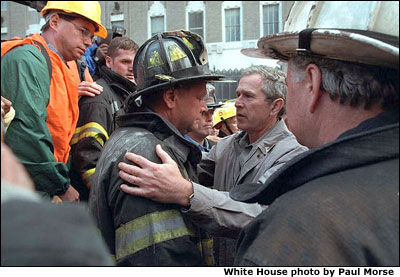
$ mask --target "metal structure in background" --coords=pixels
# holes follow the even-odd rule
[[[46,5],[47,1],[12,1],[23,5],[28,6],[32,8],[37,10],[39,13]]]
[[[237,99],[236,92],[241,75],[246,68],[240,68],[242,69],[216,70],[210,71],[214,74],[221,75],[225,76],[225,80],[219,81],[210,82],[215,86],[215,94],[218,102],[224,102],[228,100]],[[275,68],[279,69],[285,72],[287,65],[283,64],[278,64]]]
[[[233,99],[237,97],[236,95],[236,91],[240,77],[244,69],[239,69],[241,70],[236,69],[232,70],[231,69],[227,70],[218,70],[212,71],[213,74],[222,75],[226,76],[226,80],[222,81],[209,82],[212,83],[215,87],[215,94],[218,102],[224,102],[227,100]]]

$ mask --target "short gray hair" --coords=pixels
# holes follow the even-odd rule
[[[398,92],[399,88],[398,71],[393,69],[375,66],[363,65],[356,63],[349,62],[316,57],[308,57],[296,56],[289,61],[289,67],[292,69],[294,82],[302,82],[305,78],[305,69],[307,65],[314,64],[318,66],[322,74],[321,90],[328,92],[332,100],[339,98],[341,104],[349,101],[351,106],[355,107],[363,103],[366,110],[375,103],[379,103],[384,110],[390,109],[398,105],[399,99]]]
[[[287,87],[285,81],[286,75],[283,71],[266,66],[260,65],[253,65],[243,71],[241,77],[248,75],[255,74],[259,74],[262,79],[262,85],[261,89],[266,96],[266,100],[271,102],[279,98],[282,98],[286,104]],[[278,115],[278,117],[282,116],[285,112],[285,104],[284,104],[281,110]]]

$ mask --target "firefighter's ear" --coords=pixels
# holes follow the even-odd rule
[[[177,90],[176,90],[172,88],[165,90],[163,94],[163,99],[168,108],[172,109],[173,108],[175,107],[177,98]]]
[[[320,97],[322,96],[321,87],[322,78],[322,74],[318,66],[314,64],[309,64],[306,68],[306,87],[308,95],[307,100],[308,98],[308,109],[310,113],[314,113],[317,107],[320,102]]]

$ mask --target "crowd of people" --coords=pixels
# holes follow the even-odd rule
[[[46,22],[40,33],[2,43],[1,78],[1,266],[110,266],[399,266],[399,119],[398,34],[368,26],[363,29],[335,26],[326,29],[310,26],[276,36],[263,36],[251,54],[287,61],[287,71],[262,65],[253,65],[243,71],[237,86],[235,99],[223,103],[216,100],[216,88],[211,84],[225,78],[210,72],[206,47],[200,35],[184,30],[168,31],[154,35],[140,46],[121,30],[107,29],[101,24],[101,9],[98,1],[48,1],[41,13]],[[303,4],[295,3],[287,22],[294,22]]]

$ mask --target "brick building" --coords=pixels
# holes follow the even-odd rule
[[[133,39],[140,45],[155,33],[168,30],[187,29],[199,34],[204,38],[207,48],[211,70],[228,75],[232,79],[238,79],[242,69],[254,64],[264,64],[277,67],[277,61],[251,58],[241,54],[240,50],[244,48],[254,48],[259,38],[265,35],[282,31],[284,22],[294,1],[137,1],[133,2],[123,1],[99,1],[102,8],[102,22],[105,27],[110,28],[114,25],[123,26],[127,31],[127,36]],[[23,37],[31,33],[39,31],[44,22],[37,10],[12,1],[1,1],[1,33],[2,39],[10,39],[16,36]],[[236,83],[220,84],[218,96],[221,100],[231,98],[236,88]]]

